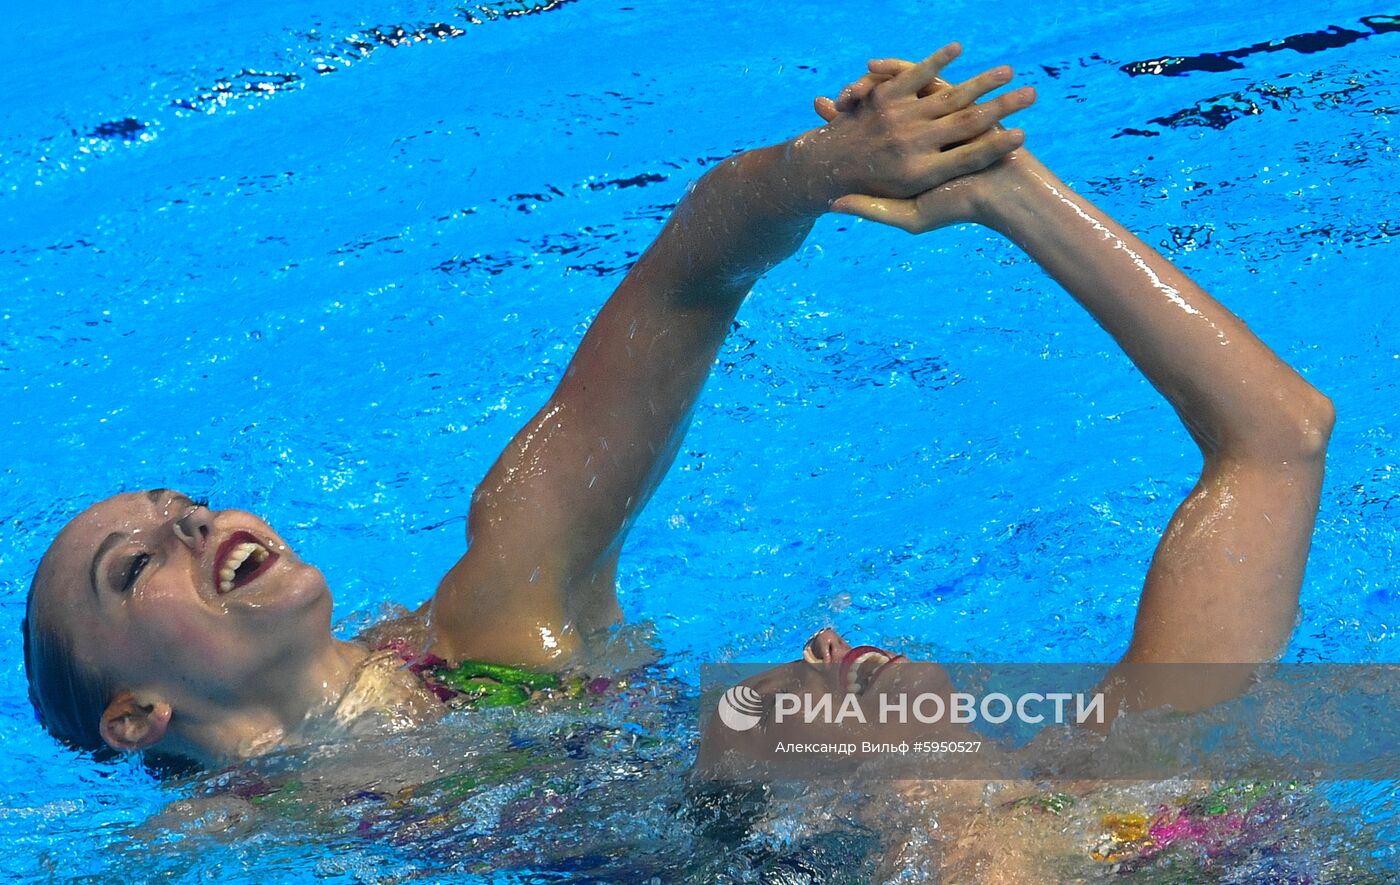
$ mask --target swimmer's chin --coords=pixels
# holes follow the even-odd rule
[[[322,571],[292,555],[283,555],[273,567],[249,584],[219,595],[219,603],[226,608],[262,610],[281,614],[322,604],[329,607],[332,597]]]

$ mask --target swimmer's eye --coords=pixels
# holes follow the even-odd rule
[[[209,500],[205,498],[191,498],[190,501],[195,507],[208,509]]]
[[[150,554],[146,553],[140,553],[133,558],[127,568],[122,587],[122,592],[130,592],[141,573],[150,560]]]

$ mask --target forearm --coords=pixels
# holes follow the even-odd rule
[[[593,320],[551,400],[512,440],[477,491],[471,517],[472,542],[490,560],[524,563],[521,570],[573,592],[615,554],[632,518],[645,504],[674,457],[690,413],[738,309],[754,280],[793,252],[825,206],[783,145],[743,153],[707,173],[688,193],[665,228]],[[537,555],[526,550],[532,543],[541,549]]]
[[[1017,243],[1091,314],[1174,407],[1206,454],[1237,453],[1284,459],[1298,456],[1300,449],[1321,448],[1330,429],[1331,405],[1248,329],[1238,317],[1202,290],[1179,269],[1029,157],[1019,158],[1015,187],[1001,188],[985,209],[985,221]]]
[[[607,494],[581,494],[564,509],[588,516],[583,521],[602,538],[611,537],[645,502],[673,458],[688,417],[741,304],[756,279],[796,250],[826,205],[814,176],[798,165],[784,145],[745,152],[710,171],[691,189],[651,248],[595,318],[552,402],[582,406],[575,417],[592,425],[591,431],[574,435],[593,446],[595,438],[611,439],[590,463],[606,465]],[[630,379],[628,386],[595,383],[598,377]],[[551,420],[570,421],[563,412]]]

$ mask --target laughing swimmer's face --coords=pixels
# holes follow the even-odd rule
[[[331,598],[320,571],[300,560],[263,519],[242,510],[212,510],[180,493],[163,489],[116,495],[87,508],[64,528],[42,561],[36,582],[32,616],[35,636],[63,635],[78,665],[100,673],[117,689],[161,691],[178,711],[182,700],[195,698],[236,707],[277,666],[280,657],[322,643],[329,633]]]

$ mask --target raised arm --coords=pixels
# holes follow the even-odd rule
[[[1283,362],[1228,309],[1199,288],[1186,274],[1056,177],[1024,149],[982,172],[950,183],[909,201],[850,196],[833,207],[915,232],[961,221],[977,221],[1000,231],[1026,251],[1088,311],[1172,405],[1204,455],[1199,482],[1171,518],[1149,568],[1125,665],[1145,663],[1254,663],[1276,659],[1291,636],[1320,493],[1325,452],[1334,417],[1331,402]],[[1153,688],[1139,692],[1135,705],[1204,705],[1227,696],[1243,685],[1222,685],[1187,698]],[[908,64],[892,61],[873,66],[873,83]],[[824,116],[837,115],[836,105],[818,105]]]
[[[1326,448],[1334,417],[1330,401],[1274,354],[1238,317],[1192,282],[1184,273],[1028,156],[1017,165],[1021,184],[1000,195],[988,208],[988,222],[1014,240],[1082,304],[1173,406],[1204,456],[1200,479],[1168,524],[1148,571],[1126,662],[1256,662],[1276,659],[1291,635],[1318,503]]]
[[[630,525],[673,460],[697,397],[740,304],[757,278],[793,252],[834,198],[852,191],[906,197],[992,163],[1015,145],[1002,138],[957,146],[986,132],[1002,117],[1029,102],[1001,98],[976,106],[976,99],[1007,81],[1001,74],[987,73],[964,84],[965,103],[930,102],[917,96],[959,52],[954,44],[881,85],[860,110],[784,144],[743,153],[708,172],[688,193],[658,237],[596,316],[552,397],[508,445],[475,493],[468,523],[468,551],[440,584],[429,611],[439,654],[537,664],[566,661],[620,617],[613,584],[617,554]]]

